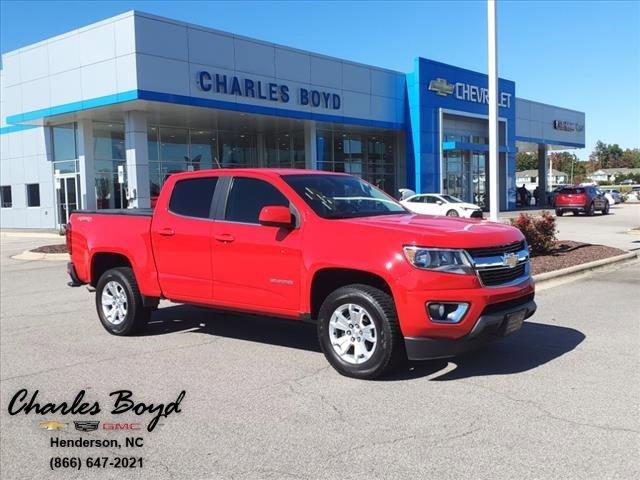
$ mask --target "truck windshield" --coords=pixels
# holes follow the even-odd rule
[[[404,214],[408,211],[396,201],[370,184],[356,177],[345,175],[299,174],[301,175],[283,175],[283,180],[290,185],[305,202],[320,216],[327,219],[350,218],[395,214]]]

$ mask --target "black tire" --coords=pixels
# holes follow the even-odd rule
[[[591,203],[590,203],[586,210],[586,215],[589,216],[593,216],[595,213],[595,206],[593,202]]]
[[[338,289],[331,293],[324,301],[320,309],[318,319],[318,337],[321,348],[327,360],[340,374],[350,377],[361,379],[373,379],[396,368],[406,361],[406,355],[404,349],[404,341],[398,324],[397,315],[393,299],[390,295],[376,288],[361,284],[352,284]],[[371,357],[365,361],[359,364],[350,363],[344,359],[335,351],[331,341],[330,330],[330,321],[333,314],[339,307],[346,304],[354,304],[365,309],[368,313],[375,327],[377,341]]]
[[[143,301],[135,277],[131,268],[127,267],[118,267],[107,271],[99,278],[96,288],[96,307],[101,323],[106,330],[113,335],[124,336],[133,334],[143,329],[146,325],[150,317],[151,309],[143,307]],[[115,324],[108,320],[106,315],[102,307],[102,298],[105,291],[106,287],[110,282],[114,282],[121,287],[126,297],[126,314],[123,320],[119,323]]]
[[[610,210],[610,205],[608,201],[605,201],[605,205],[602,210],[602,215],[608,215]]]
[[[452,209],[448,211],[447,210],[446,216],[451,217],[459,217],[459,213],[456,210]]]
[[[579,215],[579,211],[577,210],[573,210],[572,213],[574,216],[578,216]]]
[[[555,210],[556,216],[560,216],[559,217],[563,216],[564,212],[563,210],[559,210],[557,209]]]

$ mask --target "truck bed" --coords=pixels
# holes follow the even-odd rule
[[[153,209],[107,209],[103,210],[78,210],[71,213],[69,222],[71,226],[70,236],[73,247],[71,255],[71,259],[76,269],[77,276],[82,282],[93,284],[98,280],[92,274],[92,266],[101,255],[107,254],[111,255],[116,254],[126,258],[133,268],[136,275],[141,292],[146,295],[153,296],[160,296],[160,290],[157,281],[157,277],[151,243],[151,227],[153,216]]]
[[[72,213],[85,214],[91,214],[114,215],[141,216],[152,216],[153,212],[153,208],[133,208],[129,209],[111,209],[89,210],[76,210]]]

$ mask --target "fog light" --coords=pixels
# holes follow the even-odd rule
[[[446,302],[429,302],[427,305],[427,311],[429,316],[432,321],[440,323],[459,323],[468,309],[468,303]]]

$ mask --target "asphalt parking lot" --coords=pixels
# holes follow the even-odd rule
[[[640,266],[636,262],[541,292],[537,298],[539,310],[516,335],[463,358],[422,363],[379,381],[359,381],[342,377],[329,367],[320,353],[311,327],[291,322],[213,313],[197,308],[163,304],[144,335],[123,339],[108,335],[97,321],[93,295],[84,288],[68,288],[63,262],[15,261],[8,256],[48,241],[2,237],[0,344],[1,371],[0,460],[2,479],[41,478],[47,476],[51,455],[143,455],[144,469],[67,472],[59,478],[249,479],[380,478],[440,479],[455,478],[588,479],[639,478],[640,468],[637,449],[640,439],[639,316]],[[43,400],[69,403],[81,388],[108,410],[111,390],[132,389],[135,397],[148,402],[169,402],[186,389],[181,413],[167,418],[151,433],[144,432],[144,447],[135,451],[73,450],[57,451],[47,445],[53,433],[38,428],[39,416],[8,415],[8,400],[19,389],[39,390]],[[100,431],[82,435],[88,438],[104,438],[111,433]],[[60,438],[76,438],[78,432],[60,432]],[[113,419],[107,412],[95,418]],[[55,415],[44,418],[65,420]]]

